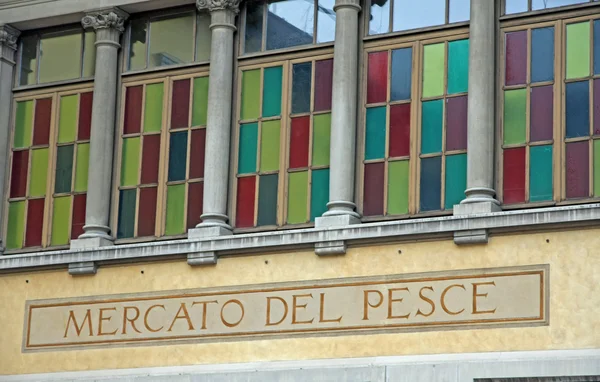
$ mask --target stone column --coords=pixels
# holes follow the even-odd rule
[[[109,221],[112,186],[113,146],[116,123],[116,105],[118,68],[118,52],[120,45],[119,41],[124,28],[124,23],[129,15],[117,8],[110,8],[89,12],[82,20],[83,28],[94,28],[96,35],[96,60],[92,112],[88,185],[86,212],[86,219],[84,227],[84,233],[78,239],[73,241],[71,247],[76,248],[112,245],[113,239],[110,234]]]
[[[330,191],[328,209],[321,218],[316,219],[316,227],[339,226],[360,223],[360,215],[354,211],[356,207],[354,200],[355,179],[357,102],[358,75],[359,12],[361,11],[360,0],[336,0],[334,8],[336,15],[336,28],[334,50],[331,133],[330,160]]]
[[[495,128],[496,50],[496,1],[471,0],[469,69],[468,106],[468,144],[467,167],[467,183],[466,198],[454,210],[454,215],[465,215],[475,213],[491,212],[500,210],[499,203],[495,198],[494,169],[495,148],[494,146]]]
[[[6,177],[9,171],[8,169],[9,139],[12,92],[15,62],[15,53],[17,49],[17,39],[21,32],[7,25],[0,25],[0,195],[2,195],[0,202],[0,256],[4,249],[2,241],[3,224],[2,220],[6,195],[4,194]]]
[[[232,234],[232,227],[228,224],[227,207],[229,168],[230,141],[232,106],[234,47],[235,19],[239,9],[240,0],[197,0],[197,8],[201,11],[208,10],[211,15],[211,23],[210,28],[212,33],[209,80],[207,126],[205,152],[205,166],[202,222],[195,228],[188,232],[188,237],[192,238],[228,235]]]

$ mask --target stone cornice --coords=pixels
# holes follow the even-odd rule
[[[239,11],[239,7],[241,0],[196,0],[196,5],[199,10],[207,10],[211,12],[219,10],[228,10],[232,11],[237,14]]]
[[[20,32],[16,29],[7,25],[0,25],[0,46],[5,46],[11,49],[16,51],[17,47],[17,42]]]
[[[82,18],[82,24],[84,28],[94,28],[95,30],[102,29],[113,29],[121,33],[124,31],[124,23],[130,15],[118,8],[109,8],[107,9],[98,10],[89,12]]]

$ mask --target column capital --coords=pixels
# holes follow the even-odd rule
[[[129,16],[129,14],[116,7],[108,8],[86,12],[86,16],[82,17],[82,24],[84,28],[93,28],[97,31],[101,29],[113,29],[121,33],[124,31],[124,23]]]
[[[228,10],[234,12],[236,15],[239,11],[239,6],[242,0],[196,0],[196,5],[198,10],[207,10],[212,13],[212,12],[222,10]]]
[[[19,30],[8,25],[0,25],[0,46],[6,47],[15,51],[17,50],[17,40],[21,33]]]

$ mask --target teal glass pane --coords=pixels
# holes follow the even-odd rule
[[[530,147],[530,175],[529,184],[530,196],[529,198],[531,202],[546,201],[552,200],[553,192],[552,155],[552,145],[545,145],[543,146],[534,146]]]
[[[442,137],[443,115],[443,100],[435,100],[431,101],[422,102],[421,152],[423,154],[437,153],[442,151]]]
[[[366,133],[365,156],[365,160],[376,159],[380,159],[384,158],[385,154],[386,126],[386,106],[369,108],[366,114]]]
[[[469,51],[469,39],[449,42],[448,47],[448,94],[462,93],[468,91],[468,73]]]
[[[257,123],[251,123],[249,124],[242,124],[240,127],[239,150],[238,161],[238,174],[252,173],[256,172],[257,156],[258,125]]]

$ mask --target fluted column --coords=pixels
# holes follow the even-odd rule
[[[17,49],[17,40],[20,33],[18,30],[7,25],[0,25],[0,195],[2,195],[2,200],[0,200],[0,232],[3,232],[3,210],[5,203],[6,197],[3,193],[5,189],[5,180],[8,170],[8,157],[9,143],[8,145],[10,125],[12,92],[15,62],[15,53]],[[4,247],[2,241],[2,235],[0,235],[0,254],[2,254]]]
[[[355,210],[356,206],[354,198],[355,178],[357,107],[358,69],[358,45],[359,41],[358,30],[360,6],[360,0],[336,0],[334,8],[336,15],[336,28],[334,48],[333,81],[331,123],[330,170],[330,191],[328,209],[321,218],[316,218],[316,227],[337,226],[360,223],[360,216]]]
[[[211,47],[206,138],[203,207],[202,221],[196,228],[189,231],[188,237],[206,237],[228,235],[232,233],[232,227],[228,224],[227,207],[232,106],[234,47],[235,19],[239,9],[240,0],[197,0],[197,7],[199,11],[209,10],[211,17]]]
[[[124,30],[124,23],[129,15],[117,8],[109,8],[88,13],[82,20],[83,28],[94,28],[96,35],[96,60],[92,112],[87,202],[86,207],[86,219],[84,227],[84,233],[76,240],[72,242],[72,247],[93,247],[111,245],[113,241],[110,231],[109,225],[112,184],[113,146],[114,140],[118,69],[117,68],[120,37]]]

